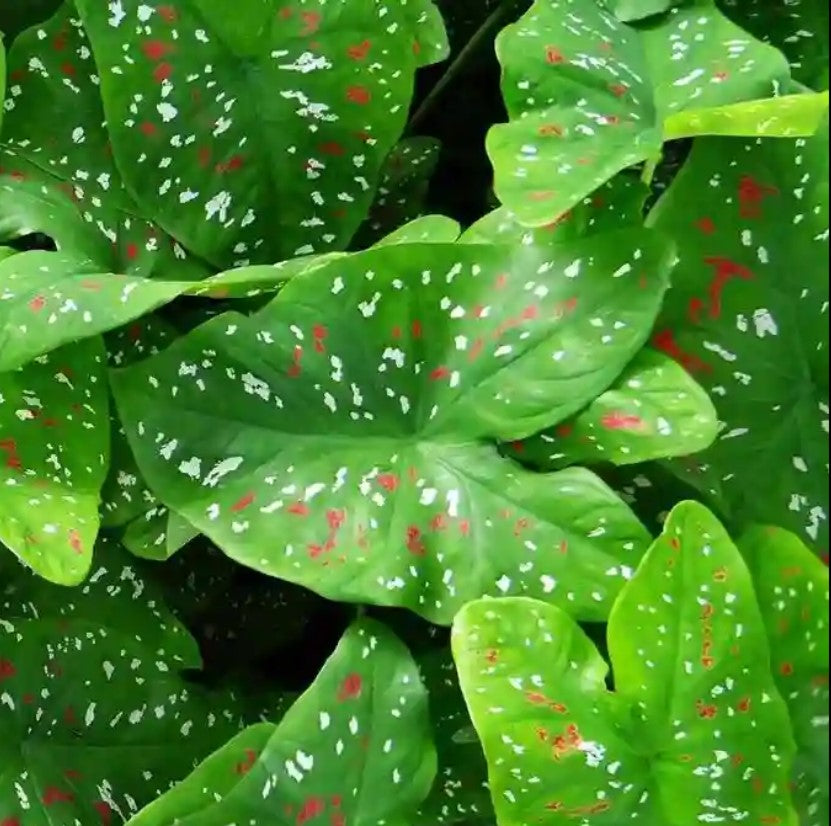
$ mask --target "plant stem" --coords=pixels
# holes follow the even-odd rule
[[[516,3],[512,0],[507,0],[498,6],[486,19],[462,49],[444,74],[432,89],[411,118],[406,129],[406,134],[411,134],[420,126],[441,96],[462,70],[469,58],[477,51],[480,46],[507,13]]]
[[[657,167],[662,159],[662,155],[660,153],[652,159],[647,160],[642,170],[641,179],[647,186],[651,186]]]

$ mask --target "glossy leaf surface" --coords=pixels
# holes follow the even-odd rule
[[[488,137],[488,151],[496,171],[496,193],[524,224],[539,226],[552,221],[621,170],[640,162],[660,159],[667,118],[674,117],[673,138],[684,134],[677,119],[684,113],[766,98],[789,79],[787,63],[780,53],[749,36],[717,11],[711,0],[694,0],[670,11],[653,24],[637,27],[621,22],[597,0],[538,0],[519,22],[503,30],[496,44],[503,70],[503,91],[511,123],[494,127]],[[711,119],[709,124],[733,134],[738,124],[754,136],[767,119]]]
[[[104,353],[99,339],[91,339],[55,351],[19,369],[0,374],[0,541],[42,576],[51,581],[67,585],[80,583],[89,569],[99,522],[98,508],[99,492],[107,472],[109,445],[109,424]]]
[[[184,0],[158,8],[136,0],[123,0],[111,7],[93,0],[77,0],[101,76],[101,90],[115,158],[139,204],[190,250],[219,266],[260,263],[344,248],[367,213],[384,158],[397,141],[405,123],[416,69],[421,65],[419,37],[435,44],[439,23],[431,3],[399,0],[383,4],[354,0],[274,4],[253,0],[239,0],[231,17],[223,0]],[[442,47],[430,47],[431,57],[439,56]]]
[[[717,441],[694,465],[674,463],[673,468],[687,481],[716,499],[734,521],[777,524],[797,533],[817,551],[828,551],[828,463],[828,125],[812,139],[745,142],[738,139],[703,139],[696,142],[688,162],[649,219],[677,240],[680,259],[652,344],[682,363],[710,393],[724,427]]]
[[[586,823],[613,824],[633,820],[657,826],[685,826],[699,822],[769,822],[797,826],[786,788],[794,749],[785,706],[774,685],[762,619],[747,568],[721,525],[700,505],[688,501],[674,508],[663,532],[617,600],[610,619],[608,635],[616,692],[606,690],[607,665],[586,635],[569,616],[556,607],[523,598],[473,602],[462,610],[454,622],[453,647],[463,691],[486,752],[497,815],[501,825]]]
[[[182,669],[199,667],[198,648],[185,631],[163,608],[154,589],[135,572],[125,554],[112,544],[98,543],[94,573],[82,587],[70,590],[49,585],[18,566],[3,566],[0,602],[0,697],[0,823],[27,826],[55,823],[107,824],[125,821],[133,812],[177,781],[197,762],[240,727],[234,703],[228,696],[206,695],[182,678]]]
[[[353,624],[312,685],[290,709],[276,727],[260,726],[245,731],[200,765],[193,774],[130,821],[130,826],[155,826],[160,823],[188,826],[224,826],[236,822],[257,826],[314,823],[315,819],[338,826],[359,823],[405,826],[430,787],[436,768],[435,750],[431,741],[426,692],[415,664],[405,646],[380,624],[368,620]]]
[[[753,527],[742,536],[739,545],[751,569],[771,648],[773,672],[780,692],[788,705],[798,750],[794,768],[794,797],[802,826],[824,826],[829,821],[829,734],[828,721],[829,699],[829,651],[828,647],[829,577],[827,566],[820,562],[798,538],[782,529]]]
[[[603,617],[622,582],[619,564],[636,565],[647,537],[622,504],[590,474],[576,469],[544,479],[501,459],[488,440],[523,437],[578,410],[610,384],[648,335],[666,280],[670,253],[663,240],[641,229],[631,231],[549,250],[438,244],[386,246],[338,260],[290,282],[270,305],[249,319],[232,313],[208,322],[153,359],[113,375],[114,394],[139,466],[155,494],[234,558],[258,570],[297,582],[331,598],[410,607],[427,617],[446,624],[465,600],[487,593],[529,593],[563,601],[581,615]]]

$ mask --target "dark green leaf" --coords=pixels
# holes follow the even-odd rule
[[[724,427],[718,440],[694,465],[672,464],[684,479],[715,499],[733,521],[774,523],[797,533],[815,549],[827,550],[828,464],[828,126],[812,139],[747,141],[736,139],[703,139],[696,142],[688,162],[651,217],[654,224],[677,240],[680,258],[653,343],[683,364],[710,393]]]
[[[354,623],[309,690],[291,708],[276,727],[259,726],[238,736],[198,767],[193,774],[130,821],[130,826],[185,823],[189,826],[226,826],[234,822],[251,826],[272,826],[277,822],[301,824],[318,820],[334,826],[383,823],[393,826],[408,826],[415,810],[430,788],[436,769],[435,750],[431,741],[426,692],[407,648],[382,626],[369,620]]]
[[[576,412],[610,384],[648,336],[666,281],[671,253],[661,238],[635,229],[548,249],[438,244],[384,246],[338,260],[291,281],[268,307],[250,318],[231,313],[206,323],[153,359],[113,375],[114,393],[140,469],[162,502],[179,513],[235,559],[262,572],[288,579],[335,599],[408,607],[444,624],[466,600],[487,593],[527,593],[561,601],[582,616],[602,619],[622,582],[621,567],[636,565],[647,536],[618,499],[590,473],[574,470],[543,478],[500,458],[489,440],[520,438]]]
[[[109,424],[104,351],[99,339],[92,339],[54,351],[15,371],[0,373],[0,541],[40,575],[59,584],[77,584],[84,579],[91,563],[92,549],[99,526],[98,506],[99,492],[107,472],[109,444]]]
[[[794,797],[802,826],[825,826],[829,821],[829,734],[828,723],[829,701],[829,650],[828,645],[829,579],[828,568],[815,557],[796,536],[780,529],[755,527],[744,533],[739,544],[753,574],[754,583],[770,641],[774,677],[780,692],[788,704],[798,750],[794,770]]]
[[[111,7],[96,0],[78,0],[76,4],[85,24],[101,75],[101,90],[115,158],[130,189],[149,214],[192,251],[221,266],[260,263],[344,248],[366,215],[384,158],[395,144],[405,125],[422,36],[428,45],[428,57],[437,58],[443,46],[435,46],[439,23],[431,2],[394,0],[381,6],[361,0],[347,0],[334,5],[275,5],[257,0],[239,0],[229,16],[225,0],[179,0],[175,6],[152,7],[138,0],[122,0]]]
[[[624,588],[612,612],[608,632],[616,693],[606,691],[607,665],[580,627],[559,608],[523,598],[477,601],[465,607],[454,622],[453,649],[465,696],[488,760],[492,793],[500,825],[640,822],[652,826],[690,826],[695,823],[744,822],[797,826],[787,787],[794,749],[785,705],[770,674],[770,658],[762,621],[747,567],[721,525],[702,506],[689,502],[677,506],[632,581]]]

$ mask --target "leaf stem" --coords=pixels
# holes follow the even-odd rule
[[[642,172],[641,177],[642,182],[648,186],[651,186],[656,170],[662,159],[662,155],[660,152],[659,154],[645,162]]]
[[[500,23],[502,19],[516,4],[516,0],[505,0],[491,13],[468,41],[410,119],[405,133],[410,135],[419,127],[447,88],[460,73],[468,60],[478,49],[496,26]]]

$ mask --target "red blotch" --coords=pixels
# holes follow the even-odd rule
[[[422,323],[418,320],[412,321],[411,329],[411,333],[414,338],[418,339],[422,337],[423,332]]]
[[[668,355],[677,361],[690,373],[712,373],[712,367],[697,356],[686,352],[682,350],[675,340],[674,334],[672,330],[666,329],[653,334],[652,343],[655,348]]]
[[[76,529],[70,529],[68,536],[68,541],[71,548],[76,554],[81,555],[84,551],[80,535]]]
[[[231,511],[236,513],[246,510],[255,500],[255,495],[253,492],[249,492],[235,503],[231,508]]]
[[[448,525],[448,521],[447,516],[443,513],[439,513],[432,518],[430,524],[430,528],[435,532],[443,531],[447,529]]]
[[[42,310],[45,305],[46,301],[44,297],[39,295],[32,299],[29,303],[29,308],[34,312],[38,312]]]
[[[306,800],[298,814],[295,823],[299,826],[324,813],[326,805],[324,798],[314,797]]]
[[[345,815],[340,812],[335,812],[330,815],[330,820],[331,826],[346,826],[346,822]]]
[[[434,381],[443,380],[441,379],[447,378],[450,374],[449,368],[443,365],[434,369],[430,374],[430,379]]]
[[[609,90],[617,97],[623,97],[628,91],[628,86],[622,83],[614,83],[609,86]]]
[[[521,318],[524,320],[534,320],[538,318],[540,313],[538,305],[531,305],[525,308],[524,308],[521,314]]]
[[[0,682],[11,678],[15,676],[17,672],[15,667],[11,661],[0,658]]]
[[[295,378],[300,375],[301,371],[302,348],[300,345],[296,345],[293,352],[292,361],[293,362],[288,369],[287,374],[288,372],[289,377]]]
[[[156,134],[157,128],[153,123],[145,121],[140,124],[139,127],[140,130],[145,136],[150,137]]]
[[[703,234],[710,235],[714,233],[716,229],[714,221],[709,217],[704,216],[695,223],[695,225]]]
[[[562,127],[553,123],[541,125],[538,129],[538,134],[543,137],[560,137],[563,135],[564,131]]]
[[[363,690],[363,681],[361,676],[356,673],[352,673],[345,678],[338,691],[337,696],[338,701],[343,702],[349,700],[360,698]]]
[[[468,360],[471,362],[475,361],[481,353],[484,345],[484,340],[481,338],[477,338],[473,343],[470,349],[468,356]]]
[[[244,752],[244,758],[241,762],[237,763],[234,769],[235,774],[244,775],[253,767],[257,757],[257,752],[252,749],[246,749]]]
[[[421,532],[419,528],[413,525],[412,525],[407,528],[406,535],[406,546],[409,552],[417,556],[422,556],[427,552],[421,539]]]
[[[789,677],[793,675],[794,669],[792,663],[788,662],[783,662],[779,669],[780,674],[785,677]]]
[[[226,162],[221,162],[216,164],[215,171],[221,174],[238,170],[244,165],[244,158],[240,155],[234,155]]]
[[[701,314],[705,306],[703,301],[699,297],[694,297],[690,299],[688,307],[688,318],[694,323],[698,324],[701,320]]]
[[[557,65],[565,63],[566,61],[565,57],[559,49],[552,45],[547,45],[545,49],[546,62],[551,65]]]
[[[153,77],[156,82],[161,83],[169,79],[172,73],[172,66],[168,63],[162,62],[153,70]]]
[[[529,193],[529,200],[533,201],[538,202],[549,200],[556,194],[553,190],[540,190]]]
[[[48,786],[44,791],[41,799],[43,804],[47,806],[62,802],[71,802],[75,799],[72,793],[63,791],[57,787],[53,786]]]
[[[393,492],[399,487],[399,477],[394,474],[381,474],[378,478],[378,483],[389,492]]]
[[[351,59],[356,61],[365,59],[370,51],[371,43],[369,40],[364,40],[359,44],[351,46],[347,49],[347,54]]]
[[[203,168],[209,165],[211,157],[211,151],[206,147],[200,147],[197,152],[198,162]]]
[[[173,47],[169,44],[158,40],[151,40],[143,43],[141,47],[143,52],[148,59],[155,61],[161,60],[166,55],[173,51]]]
[[[494,289],[499,290],[503,289],[507,284],[508,278],[507,274],[503,273],[498,275],[495,281],[494,285]]]
[[[342,157],[345,153],[345,149],[338,141],[330,141],[324,143],[319,146],[319,151],[323,154],[336,157]]]
[[[126,251],[126,255],[129,260],[134,260],[138,255],[138,248],[135,243],[131,243],[127,245]]]
[[[324,326],[319,324],[315,324],[312,331],[314,343],[314,347],[317,352],[321,353],[325,353],[325,346],[324,342],[328,335],[328,329]]]
[[[76,72],[75,67],[70,63],[66,62],[61,65],[60,69],[62,73],[66,76],[71,77],[75,76]]]
[[[612,412],[602,417],[601,422],[602,426],[610,430],[638,430],[643,429],[644,423],[640,417],[619,412]]]
[[[309,36],[313,35],[319,30],[322,19],[322,15],[318,12],[301,12],[301,18],[304,24],[304,28],[300,32],[302,36]]]
[[[53,39],[52,46],[55,51],[63,51],[66,46],[67,39],[67,35],[66,31],[62,31]]]
[[[753,219],[761,217],[761,206],[766,197],[780,194],[779,190],[771,186],[761,184],[749,175],[743,175],[739,181],[738,190],[738,196],[740,216],[744,218]]]
[[[743,280],[751,280],[753,276],[752,272],[746,267],[722,256],[704,257],[704,263],[714,268],[715,272],[708,291],[710,300],[709,313],[711,318],[717,319],[721,316],[722,308],[722,294],[725,287],[730,280],[737,278]]]
[[[751,699],[748,697],[743,697],[739,702],[736,707],[739,712],[744,713],[749,712],[751,705]]]
[[[573,426],[569,424],[562,424],[555,428],[555,435],[561,438],[567,438],[571,436],[573,432]]]
[[[305,503],[298,501],[289,506],[287,510],[291,514],[299,516],[304,517],[308,516],[310,511],[308,507]]]
[[[93,801],[93,807],[97,812],[99,816],[101,824],[104,826],[109,826],[112,822],[113,811],[109,803],[103,800]]]
[[[19,819],[15,817],[8,817],[0,821],[0,826],[21,826]]]
[[[157,11],[160,17],[167,23],[172,24],[176,22],[178,18],[178,12],[173,6],[167,5],[157,6]]]
[[[367,105],[371,100],[371,94],[365,87],[353,85],[348,88],[346,94],[347,100],[358,105]]]
[[[718,713],[716,705],[706,704],[700,700],[696,702],[696,707],[699,717],[703,719],[714,719]]]

